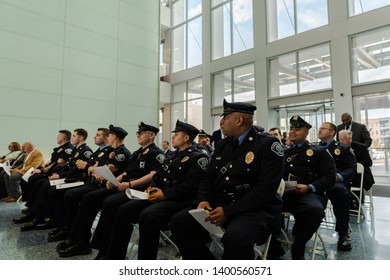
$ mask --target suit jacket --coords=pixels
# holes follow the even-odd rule
[[[373,163],[366,146],[363,144],[356,142],[353,141],[351,144],[351,148],[352,148],[356,157],[357,162],[361,163],[364,167],[364,173],[363,186],[365,190],[369,190],[375,182],[370,167],[371,167]],[[360,175],[359,173],[357,177],[352,183],[353,187],[360,187]]]
[[[372,140],[370,136],[370,134],[365,125],[355,122],[351,121],[351,132],[353,133],[352,138],[353,141],[358,142],[364,144],[367,148],[371,146]],[[342,130],[345,129],[345,128],[344,124],[341,124],[337,126],[337,132]],[[337,136],[337,140],[339,140],[338,137],[338,133]]]
[[[212,137],[210,139],[210,143],[213,144],[214,142],[214,148],[215,148],[217,144],[221,139],[222,141],[222,134],[221,129],[217,129],[219,130],[215,130],[212,134]]]
[[[24,174],[32,167],[36,168],[40,166],[44,165],[44,158],[42,153],[37,149],[33,150],[30,155],[27,155],[22,168],[20,170],[21,174]]]

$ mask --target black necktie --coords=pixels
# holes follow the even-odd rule
[[[351,126],[347,125],[345,129],[348,130],[349,130],[349,127]]]
[[[327,146],[327,142],[320,142],[320,145],[323,146]]]

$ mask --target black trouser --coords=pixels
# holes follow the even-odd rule
[[[27,207],[31,208],[34,203],[34,202],[40,191],[40,187],[41,185],[44,181],[48,181],[48,177],[45,175],[41,173],[37,174],[35,174],[30,177],[28,183],[23,180],[21,180],[21,188],[24,189],[30,189],[28,198],[27,196],[26,199],[26,207]]]
[[[350,193],[346,186],[342,183],[336,183],[331,189],[327,191],[327,196],[330,200],[333,206],[333,211],[336,218],[336,224],[335,231],[342,235],[348,233],[349,225],[350,213],[349,213],[351,201],[350,203]]]
[[[83,243],[87,244],[90,242],[91,234],[91,228],[94,221],[98,212],[101,210],[104,199],[107,197],[118,192],[116,188],[109,190],[104,188],[86,193],[82,198],[80,205],[69,232],[69,238],[73,240],[77,240]]]
[[[55,188],[54,186],[50,186],[50,184],[49,180],[45,179],[44,181],[43,179],[38,181],[37,182],[34,187],[34,192],[37,191],[33,203],[30,208],[32,213],[34,214],[36,218],[42,220],[47,217],[52,217],[52,213],[49,202],[48,197],[48,193],[51,188]]]
[[[276,216],[271,216],[263,211],[244,213],[233,218],[224,225],[225,232],[221,240],[223,244],[224,248],[223,258],[232,260],[235,259],[254,259],[254,245],[263,243],[271,232],[271,227],[274,228],[274,223],[280,225],[280,208],[279,212]],[[216,259],[210,251],[206,244],[210,239],[209,233],[188,213],[188,209],[184,209],[176,214],[172,217],[170,225],[174,241],[179,248],[183,259],[195,259],[199,260],[212,259]]]
[[[304,257],[306,243],[310,240],[319,227],[324,217],[324,203],[326,199],[318,195],[311,193],[302,195],[286,193],[283,197],[283,211],[289,212],[293,214],[295,219],[294,230],[295,235],[293,244],[291,249],[292,259],[300,259]]]
[[[8,194],[5,183],[4,174],[6,174],[6,173],[1,167],[0,169],[0,198],[3,198],[8,197]]]

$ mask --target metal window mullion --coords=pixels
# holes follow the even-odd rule
[[[297,18],[297,0],[294,0],[294,23],[295,35],[298,34]]]
[[[231,50],[230,55],[233,55],[233,44],[234,46],[233,40],[234,36],[233,38],[233,3],[232,5],[233,1],[234,0],[230,1],[230,42],[231,40],[230,44]]]
[[[231,88],[232,102],[235,102],[235,94],[234,90],[235,86],[234,79],[234,68],[232,68],[231,71]]]
[[[299,67],[299,53],[297,50],[295,57],[296,55],[296,70],[297,86],[297,94],[301,93],[300,92],[300,82]]]

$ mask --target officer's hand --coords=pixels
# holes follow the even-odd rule
[[[36,174],[41,173],[41,170],[37,168],[33,170],[33,174]]]
[[[49,167],[45,167],[44,169],[43,167],[43,172],[48,172],[50,168]],[[39,173],[40,173],[40,172],[39,171]],[[34,174],[35,174],[35,173],[34,172]]]
[[[80,169],[85,169],[85,168],[87,164],[87,162],[80,160],[81,161],[77,161],[76,164],[77,168]]]
[[[161,201],[165,199],[164,193],[163,193],[161,189],[157,188],[153,188],[153,192],[155,189],[155,191],[152,195],[151,194],[148,198],[149,201],[153,203]]]
[[[296,189],[295,193],[296,192],[298,194],[304,194],[308,192],[309,186],[304,184],[297,184]]]
[[[213,210],[212,209],[208,201],[203,201],[199,203],[197,207],[197,209],[204,209],[209,211]]]
[[[106,189],[110,190],[114,188],[114,186],[111,182],[107,181],[106,185]]]
[[[55,174],[52,175],[47,179],[51,180],[55,180],[60,178],[60,176],[59,175],[55,173]]]
[[[118,185],[118,190],[121,191],[125,191],[128,187],[129,189],[129,182],[123,182]]]
[[[207,219],[206,217],[206,221],[209,221],[214,224],[218,226],[219,226],[225,223],[226,221],[226,217],[224,213],[224,211],[222,207],[218,207],[213,210],[209,212],[209,216],[210,215]]]

